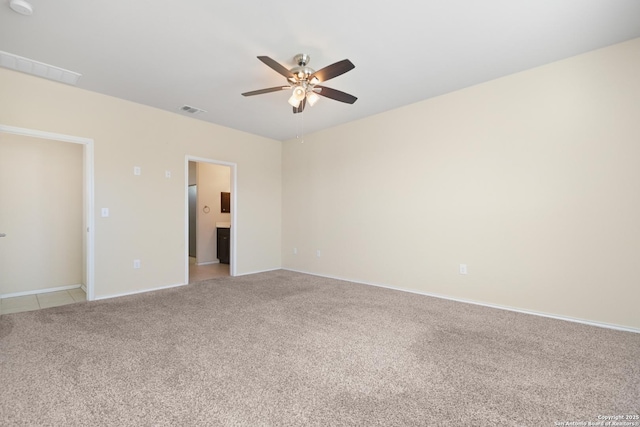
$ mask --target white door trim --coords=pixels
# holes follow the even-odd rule
[[[185,284],[189,283],[189,202],[188,197],[189,175],[189,162],[192,161],[226,166],[230,168],[230,182],[231,204],[231,223],[230,236],[231,242],[230,265],[230,276],[237,276],[236,268],[237,264],[237,243],[236,239],[238,226],[237,215],[237,164],[229,162],[187,155],[185,157],[184,205],[185,207],[185,228],[184,232],[185,246]]]
[[[94,275],[95,271],[94,256],[94,144],[94,139],[49,132],[0,124],[0,132],[5,133],[38,138],[46,140],[59,141],[78,144],[82,144],[84,157],[83,165],[84,185],[84,220],[87,227],[86,233],[86,251],[85,255],[86,269],[86,274],[85,281],[87,300],[90,301],[94,300]]]

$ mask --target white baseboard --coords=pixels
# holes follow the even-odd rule
[[[82,284],[81,287],[81,288],[85,293],[86,295],[87,291],[86,285]]]
[[[420,291],[410,289],[406,289],[388,285],[359,281],[314,273],[299,270],[283,268],[285,270],[343,281],[384,288],[426,296],[487,307],[526,314],[566,321],[604,328],[635,333],[640,333],[640,329],[636,328],[619,325],[593,321],[589,320],[534,311],[499,305],[480,302]]]
[[[95,297],[94,300],[101,300],[121,297],[126,296],[133,295],[150,292],[160,290],[178,287],[185,286],[189,284],[183,283],[178,283],[180,284],[175,284],[140,290],[116,294],[100,296]]]
[[[219,264],[220,262],[219,260],[215,260],[215,261],[199,263],[197,263],[194,265],[200,266],[216,264]]]
[[[43,289],[27,291],[12,293],[4,294],[0,294],[0,298],[9,298],[47,293],[62,291],[80,288],[86,289],[85,285],[79,284],[74,285],[70,285],[59,287]]]

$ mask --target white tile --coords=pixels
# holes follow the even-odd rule
[[[71,296],[75,302],[82,302],[86,301],[86,293],[80,288],[75,288],[77,289],[72,289],[68,291]]]
[[[74,303],[74,299],[68,291],[59,291],[55,292],[47,293],[37,295],[38,301],[41,308],[46,308],[59,306]]]
[[[29,295],[25,296],[7,298],[0,300],[0,304],[2,307],[2,314],[7,314],[28,311],[36,310],[40,308],[38,302],[36,295]]]

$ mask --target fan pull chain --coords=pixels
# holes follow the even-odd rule
[[[300,126],[298,126],[298,132],[296,138],[300,140],[300,143],[304,143],[304,111],[301,112],[297,114],[300,116]]]

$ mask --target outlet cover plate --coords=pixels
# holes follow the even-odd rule
[[[467,265],[465,264],[460,264],[459,267],[459,274],[463,275],[467,275],[468,273]]]

